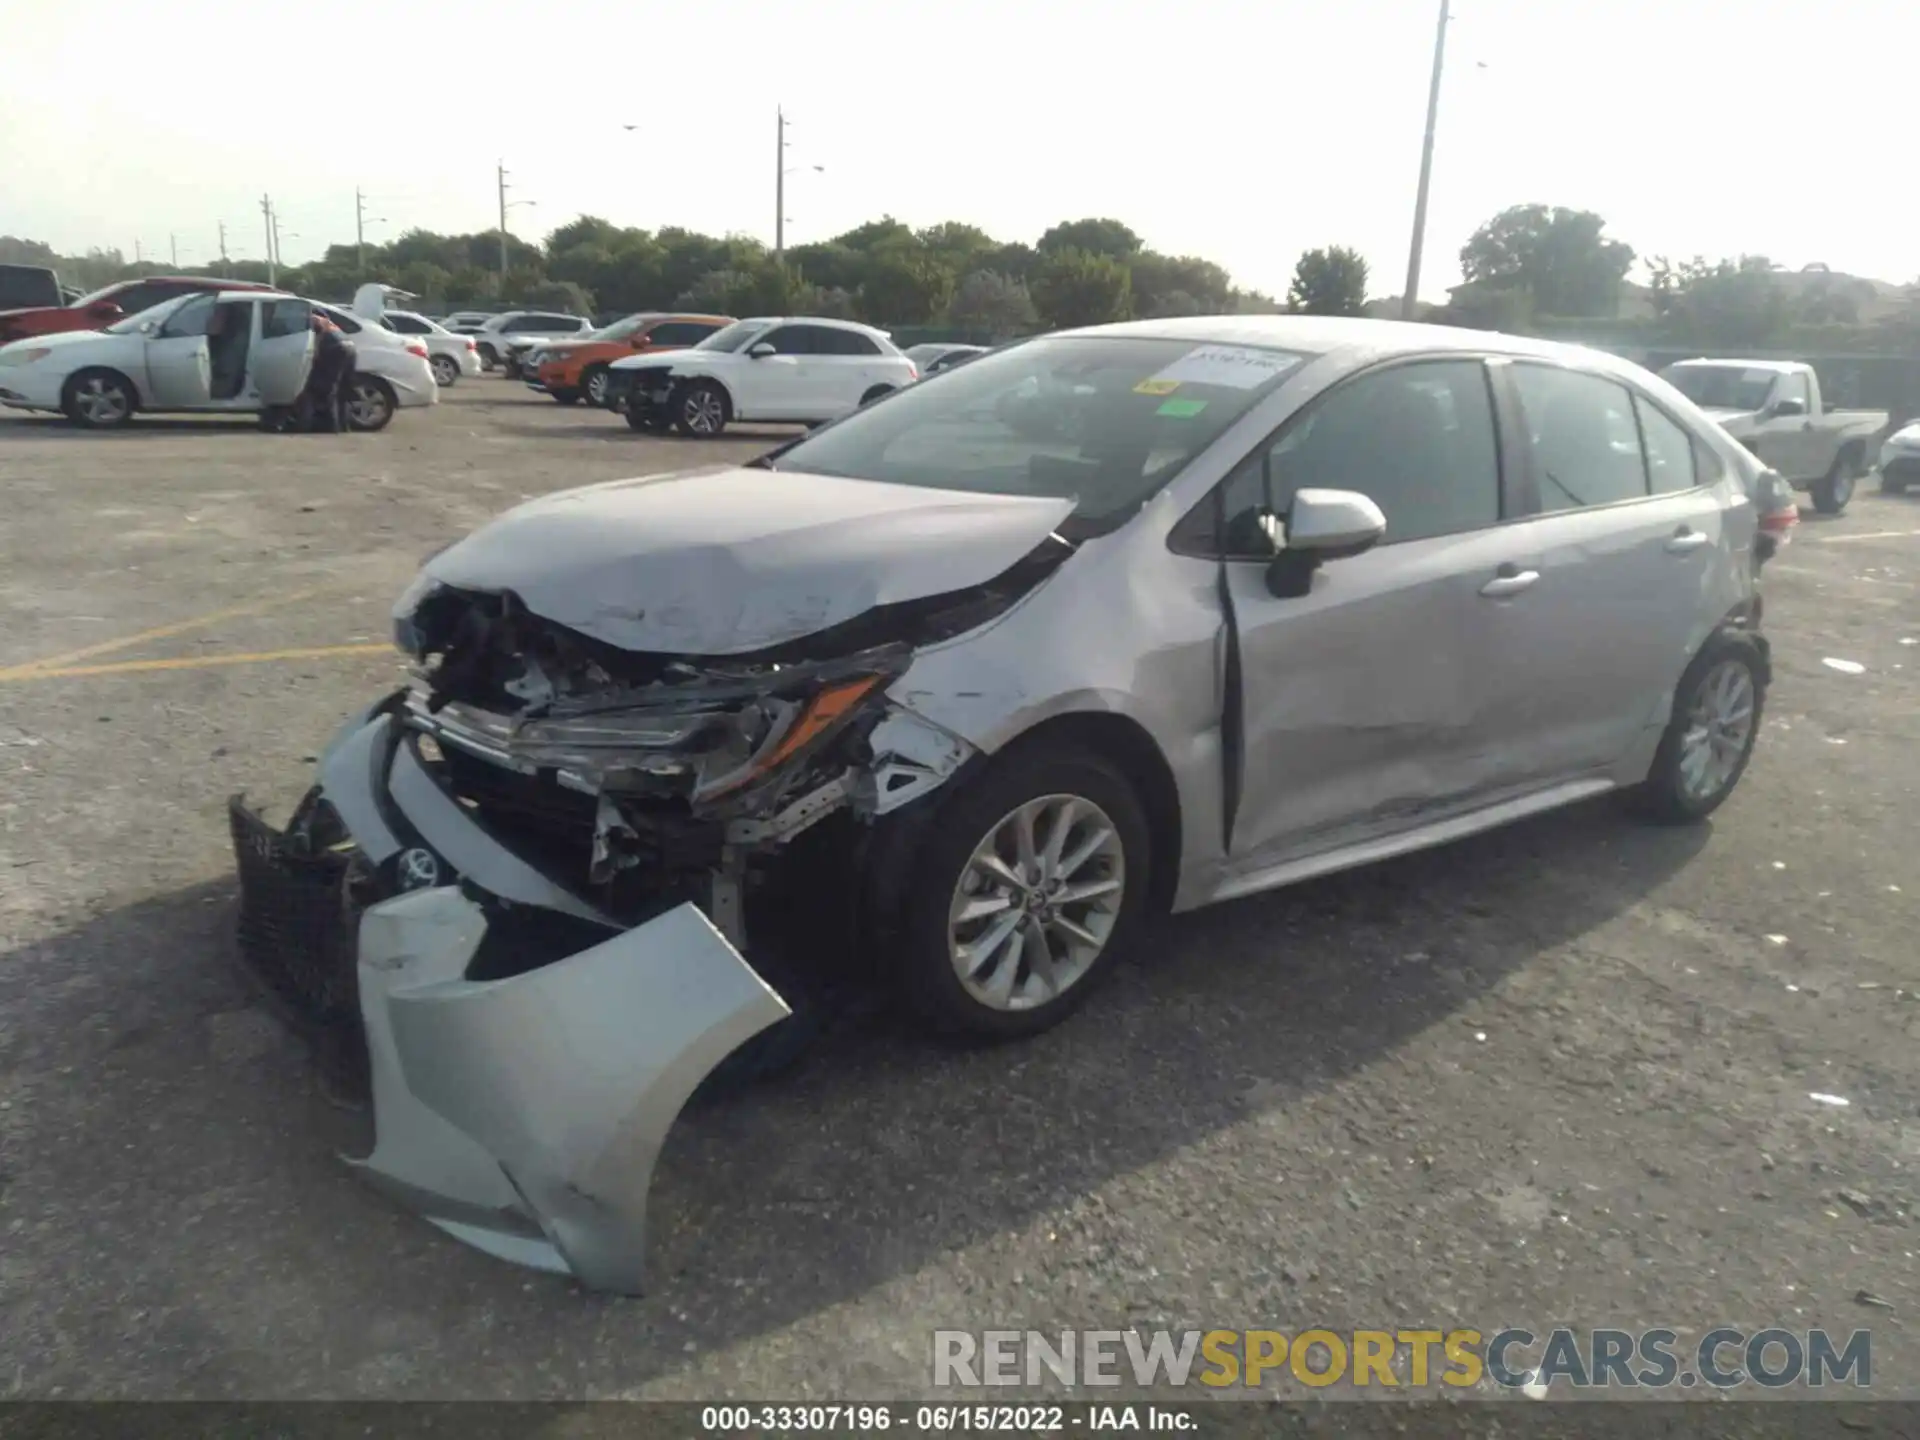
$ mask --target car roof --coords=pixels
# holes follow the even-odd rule
[[[747,317],[743,323],[763,325],[790,323],[801,323],[829,328],[841,329],[877,337],[890,339],[889,332],[863,323],[833,318],[808,315],[791,315],[787,316],[767,316]]]
[[[1313,355],[1340,355],[1355,364],[1400,354],[1460,352],[1533,358],[1612,371],[1637,369],[1614,354],[1580,346],[1503,333],[1450,326],[1354,317],[1331,317],[1283,314],[1180,317],[1117,323],[1055,332],[1065,337],[1104,336],[1267,347]]]
[[[1762,370],[1772,373],[1789,373],[1802,367],[1799,362],[1757,359],[1701,357],[1694,357],[1683,361],[1675,362],[1675,366],[1715,366]]]

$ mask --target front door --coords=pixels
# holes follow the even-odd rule
[[[186,410],[209,406],[211,399],[211,373],[208,328],[216,304],[213,295],[200,295],[179,306],[146,342],[147,385],[150,408],[157,410]]]
[[[292,405],[305,387],[314,347],[310,308],[305,300],[281,299],[254,304],[256,331],[250,359],[250,387],[260,406]]]
[[[1370,552],[1325,564],[1308,596],[1281,599],[1268,592],[1263,563],[1229,564],[1229,585],[1240,637],[1244,767],[1229,864],[1240,873],[1411,825],[1473,802],[1488,785],[1488,654],[1480,629],[1480,587],[1511,559],[1512,541],[1499,524],[1502,506],[1496,430],[1486,365],[1473,357],[1407,363],[1361,374],[1320,398],[1228,479],[1229,513],[1265,491],[1272,512],[1283,515],[1294,490],[1309,487],[1357,491],[1373,498],[1387,518],[1386,535]]]
[[[818,382],[812,371],[811,326],[783,325],[760,336],[748,350],[770,343],[776,353],[755,358],[749,354],[746,362],[729,372],[728,381],[735,386],[736,406],[743,418],[772,421],[827,418],[811,408],[817,403],[809,388]]]
[[[1480,599],[1480,619],[1497,665],[1489,684],[1501,700],[1493,714],[1493,737],[1508,781],[1519,786],[1592,776],[1619,762],[1662,711],[1685,665],[1706,596],[1723,582],[1722,507],[1713,484],[1698,482],[1695,448],[1679,424],[1608,376],[1518,360],[1510,368],[1529,440],[1541,514],[1508,527],[1524,586]]]
[[[1810,414],[1811,394],[1806,375],[1790,372],[1779,376],[1770,393],[1769,406],[1784,401],[1798,401],[1801,413],[1788,415],[1770,415],[1757,421],[1751,448],[1768,465],[1791,481],[1802,483],[1825,475],[1826,464],[1817,459],[1817,453],[1822,447]]]

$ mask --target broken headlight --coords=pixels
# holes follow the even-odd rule
[[[520,772],[554,771],[563,784],[592,792],[671,793],[698,803],[738,791],[776,771],[842,725],[887,678],[881,673],[862,673],[824,683],[804,694],[770,694],[703,707],[695,697],[663,705],[638,702],[631,708],[606,707],[588,713],[516,719],[451,701],[432,709],[426,695],[416,688],[407,701],[413,725],[441,740]]]

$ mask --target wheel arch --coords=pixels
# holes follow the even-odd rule
[[[1171,766],[1147,729],[1134,717],[1111,711],[1075,710],[1048,716],[980,759],[990,764],[1006,756],[1048,746],[1097,755],[1112,764],[1135,790],[1147,815],[1149,835],[1149,902],[1152,909],[1163,913],[1171,908],[1177,888],[1183,847],[1182,812],[1178,787]]]
[[[730,423],[740,418],[739,403],[731,387],[719,373],[707,369],[686,374],[670,371],[670,377],[675,388],[682,388],[703,382],[709,383],[719,390],[726,406],[727,418]]]

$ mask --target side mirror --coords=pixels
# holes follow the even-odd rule
[[[1297,490],[1287,512],[1283,549],[1267,569],[1268,591],[1279,598],[1294,598],[1311,592],[1314,573],[1323,562],[1355,556],[1373,547],[1383,537],[1387,521],[1376,503],[1359,492],[1323,489]]]
[[[776,354],[775,348],[769,343],[764,341],[755,344],[749,349],[748,353],[751,358],[760,359],[770,357]]]
[[[1807,411],[1806,401],[1788,398],[1777,401],[1772,405],[1770,412],[1774,417],[1783,417],[1804,415]]]

